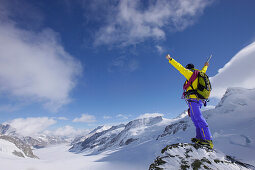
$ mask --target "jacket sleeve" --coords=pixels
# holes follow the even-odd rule
[[[202,72],[206,73],[208,66],[205,65],[202,69],[201,72]]]
[[[173,59],[169,60],[169,63],[173,65],[187,80],[189,80],[193,73],[193,72],[185,68],[179,63],[172,58]]]

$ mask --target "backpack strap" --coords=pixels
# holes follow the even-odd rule
[[[192,86],[192,84],[197,77],[198,77],[199,71],[198,70],[194,70],[194,71],[191,77],[187,82],[188,83],[184,83],[183,88],[185,91],[186,91],[189,86]],[[192,88],[194,91],[193,87]]]

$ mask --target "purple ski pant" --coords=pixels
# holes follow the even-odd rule
[[[208,125],[201,112],[200,109],[202,107],[203,103],[201,100],[191,99],[188,100],[190,111],[190,116],[196,128],[196,138],[206,140],[212,140],[212,136],[209,129]]]

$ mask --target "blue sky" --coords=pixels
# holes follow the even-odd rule
[[[207,73],[211,78],[219,74],[218,70],[224,67],[238,52],[254,42],[255,36],[254,8],[255,2],[251,0],[196,0],[192,2],[179,0],[165,1],[150,1],[104,0],[100,1],[78,0],[74,2],[70,0],[43,1],[21,0],[0,0],[0,42],[2,47],[0,54],[1,65],[0,70],[0,122],[10,122],[21,117],[20,122],[33,118],[42,124],[42,119],[49,123],[45,128],[55,129],[68,126],[69,128],[92,128],[98,125],[125,122],[146,113],[161,113],[171,119],[187,109],[185,102],[181,99],[182,85],[185,79],[165,60],[165,56],[168,52],[178,61],[184,65],[192,63],[198,68],[202,68],[207,56],[214,54]],[[216,94],[209,105],[215,105],[219,99]],[[243,84],[230,83],[225,86],[237,85],[235,86],[248,87]],[[216,78],[213,80],[223,81]]]

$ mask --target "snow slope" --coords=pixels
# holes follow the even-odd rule
[[[235,157],[245,162],[255,165],[255,89],[250,90],[239,88],[233,88],[227,90],[224,96],[221,101],[216,107],[215,109],[206,111],[205,114],[208,118],[208,122],[211,128],[214,139],[215,148],[227,154]]]
[[[16,145],[6,140],[2,139],[0,139],[0,152],[1,156],[8,155],[14,155],[22,157],[25,157],[23,151],[16,147]]]

